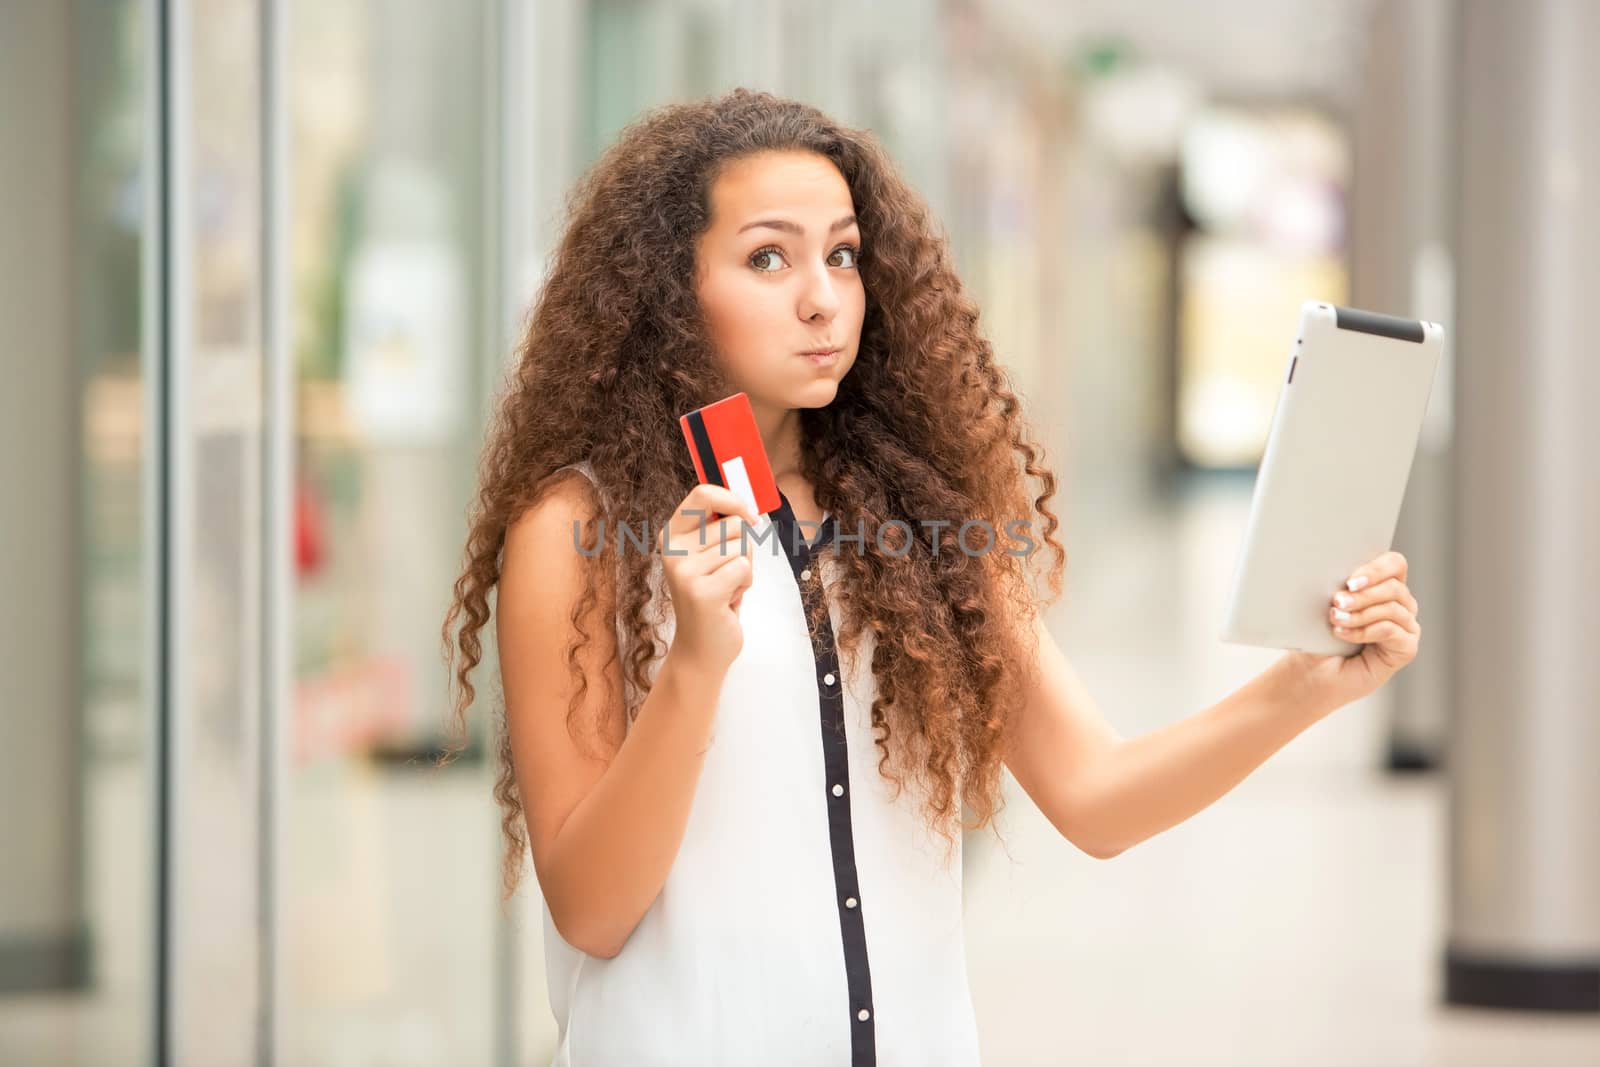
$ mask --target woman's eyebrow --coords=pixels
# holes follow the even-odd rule
[[[767,219],[747,223],[736,232],[741,233],[753,228],[764,227],[790,233],[799,236],[803,236],[804,229],[794,222],[782,219]],[[857,222],[856,216],[852,214],[835,221],[829,228],[829,233],[843,229]]]

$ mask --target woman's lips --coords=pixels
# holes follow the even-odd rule
[[[842,349],[837,348],[822,350],[815,350],[800,353],[803,357],[816,364],[826,364],[836,361]]]

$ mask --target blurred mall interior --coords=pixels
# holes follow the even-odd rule
[[[944,225],[964,280],[1060,475],[1069,569],[1051,628],[1122,734],[1147,731],[1220,700],[1277,655],[1219,641],[1221,615],[1301,301],[1314,298],[1445,323],[1448,337],[1393,545],[1407,555],[1427,634],[1419,658],[1388,687],[1322,721],[1205,813],[1106,864],[1079,854],[1013,789],[1002,832],[966,842],[966,936],[985,1064],[1600,1065],[1600,665],[1582,636],[1600,634],[1599,371],[1582,357],[1589,295],[1599,290],[1600,4],[1587,0],[884,0],[0,0],[0,473],[0,1064],[544,1065],[553,1047],[535,882],[503,907],[484,703],[465,758],[437,767],[448,705],[438,634],[459,560],[484,418],[560,227],[564,193],[623,125],[652,105],[751,85],[809,101],[879,136]]]

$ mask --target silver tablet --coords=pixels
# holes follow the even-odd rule
[[[1360,647],[1335,636],[1328,615],[1331,599],[1354,570],[1390,548],[1443,343],[1440,325],[1309,301],[1302,306],[1298,332],[1287,361],[1264,455],[1254,486],[1250,514],[1221,633],[1224,642],[1333,655],[1351,655]]]

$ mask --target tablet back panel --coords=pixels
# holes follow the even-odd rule
[[[1225,642],[1348,656],[1360,647],[1334,636],[1327,616],[1333,595],[1356,568],[1390,548],[1444,339],[1439,325],[1310,302],[1303,305],[1297,338],[1287,362],[1265,452],[1255,483],[1249,519],[1221,634]]]

